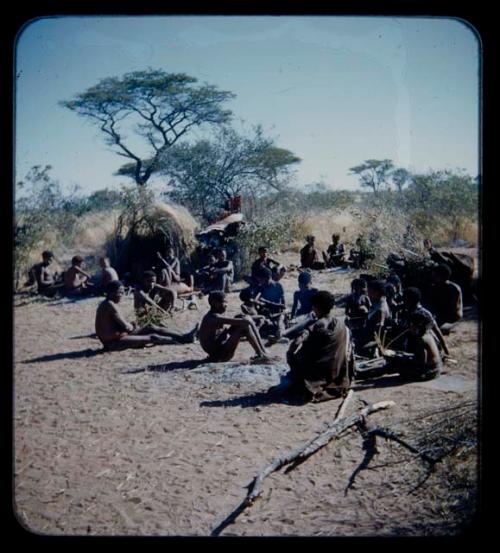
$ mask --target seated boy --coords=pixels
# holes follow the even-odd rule
[[[332,244],[328,248],[326,254],[323,251],[323,258],[327,267],[339,267],[343,265],[345,254],[345,248],[343,244],[339,243],[340,239],[340,234],[332,234]]]
[[[188,293],[194,291],[194,276],[190,274],[187,278],[187,281],[181,277],[181,268],[179,258],[175,256],[174,248],[168,247],[166,252],[166,256],[164,259],[159,251],[157,255],[163,266],[161,278],[163,285],[173,290],[178,294]]]
[[[335,303],[334,295],[326,291],[319,291],[311,299],[312,306],[317,320],[300,334],[292,343],[287,353],[287,361],[290,367],[289,377],[291,384],[290,391],[302,394],[316,402],[340,397],[345,394],[350,386],[354,368],[352,352],[350,346],[349,330],[340,319],[335,318],[331,313]]]
[[[209,294],[208,298],[210,309],[207,314],[203,317],[199,331],[199,339],[201,347],[208,355],[210,360],[214,362],[224,362],[232,359],[242,338],[246,337],[256,354],[253,361],[266,362],[271,361],[259,335],[258,330],[250,317],[237,318],[224,316],[227,306],[225,295],[222,291],[214,291]]]
[[[92,285],[89,281],[92,276],[83,270],[84,260],[81,256],[77,255],[71,259],[71,266],[64,274],[65,293],[74,294],[83,294],[89,291],[89,289]]]
[[[279,337],[285,328],[285,299],[283,286],[278,282],[273,281],[271,271],[267,268],[261,267],[257,273],[257,278],[259,285],[259,291],[255,299],[258,305],[258,312],[263,315],[272,322],[275,334]]]
[[[351,329],[363,327],[369,311],[371,307],[371,302],[367,294],[367,283],[365,279],[357,278],[351,282],[351,294],[347,297],[345,305],[346,322]]]
[[[151,305],[147,298],[151,300],[164,310],[169,311],[173,308],[176,297],[175,292],[168,287],[157,284],[156,279],[156,274],[152,271],[144,271],[142,279],[142,285],[134,287],[134,308],[139,316],[150,310]]]
[[[424,313],[432,322],[429,333],[433,334],[439,347],[445,355],[449,355],[449,351],[443,335],[436,321],[431,313],[420,304],[421,294],[420,289],[413,287],[409,287],[403,291],[403,307],[400,313],[396,330],[397,334],[401,335],[394,343],[394,349],[401,347],[406,350],[405,345],[409,338],[408,334],[409,332],[411,316],[416,313]]]
[[[234,267],[232,261],[228,260],[226,251],[222,248],[220,248],[215,251],[215,255],[217,260],[213,266],[211,272],[211,280],[210,289],[214,291],[219,290],[225,292],[230,292],[234,277]]]
[[[266,322],[266,317],[258,313],[256,306],[256,301],[252,292],[252,288],[246,288],[241,291],[238,298],[242,301],[241,308],[243,315],[251,317],[255,324],[258,329]]]
[[[166,344],[174,342],[183,343],[194,343],[196,336],[198,325],[190,333],[182,334],[167,330],[164,326],[148,325],[139,328],[133,323],[129,323],[123,318],[118,306],[125,292],[122,282],[118,280],[109,282],[106,289],[106,299],[100,303],[97,309],[95,323],[96,334],[102,343],[105,349],[110,351],[143,347],[148,344]]]
[[[368,296],[371,302],[371,306],[366,318],[365,326],[356,343],[359,353],[368,357],[373,357],[378,349],[372,344],[376,336],[380,336],[381,332],[391,323],[391,314],[385,296],[385,283],[380,280],[370,280],[367,285]]]
[[[312,287],[312,274],[308,271],[304,271],[298,274],[298,282],[299,290],[295,291],[293,297],[293,303],[291,313],[291,318],[293,319],[297,316],[308,315],[312,310],[311,298],[318,292],[318,289]]]
[[[105,292],[108,283],[114,280],[119,280],[118,274],[116,270],[111,266],[109,257],[99,257],[99,264],[102,268],[101,277],[99,285],[101,290]]]

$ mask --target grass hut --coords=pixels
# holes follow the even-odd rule
[[[157,255],[158,250],[164,256],[167,247],[172,246],[181,262],[181,266],[185,269],[191,265],[191,256],[196,246],[195,234],[198,224],[189,211],[180,206],[155,201],[125,209],[118,219],[114,236],[107,248],[108,254],[120,275],[131,273],[157,266],[159,262]]]

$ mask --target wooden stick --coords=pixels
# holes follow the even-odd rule
[[[141,290],[140,291],[141,297],[148,303],[159,310],[159,311],[169,317],[169,313],[162,308],[153,300],[146,294]]]
[[[211,532],[210,536],[218,536],[229,525],[233,523],[236,519],[245,509],[253,504],[257,498],[261,495],[263,482],[266,477],[283,466],[291,463],[300,458],[300,462],[302,462],[316,451],[325,445],[332,439],[336,437],[349,428],[355,425],[369,415],[380,410],[389,408],[395,404],[393,401],[384,401],[375,404],[369,405],[360,412],[352,415],[346,418],[338,418],[338,416],[328,425],[327,430],[310,440],[299,448],[282,457],[277,458],[258,473],[247,487],[248,489],[247,495],[239,506],[215,528]],[[340,408],[338,415],[340,415],[343,407],[352,396],[352,394],[348,394]]]

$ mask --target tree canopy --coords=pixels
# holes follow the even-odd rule
[[[389,181],[388,179],[391,172],[394,168],[392,161],[388,159],[380,160],[370,159],[357,166],[353,167],[349,169],[350,172],[359,176],[361,186],[371,188],[376,195],[384,185],[388,187]]]
[[[196,215],[209,219],[227,199],[239,195],[257,197],[271,190],[282,190],[291,174],[292,166],[301,160],[288,150],[276,146],[272,140],[264,136],[261,127],[255,127],[253,136],[243,136],[230,127],[224,127],[219,130],[213,140],[201,140],[193,144],[180,144],[164,152],[160,161],[161,167],[160,172],[170,179],[167,195],[170,199],[187,207]]]
[[[236,95],[230,92],[221,90],[209,84],[197,85],[197,79],[182,73],[169,73],[151,68],[147,70],[127,73],[122,78],[112,77],[103,79],[96,85],[79,94],[72,100],[59,102],[61,105],[94,122],[104,134],[106,143],[111,146],[117,154],[132,160],[117,172],[132,177],[138,185],[144,185],[157,169],[160,157],[192,128],[205,124],[217,125],[229,122],[232,114],[230,110],[223,109],[222,105]],[[132,140],[124,134],[131,129],[145,142],[150,153],[145,157],[140,155]]]

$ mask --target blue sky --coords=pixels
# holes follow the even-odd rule
[[[19,34],[16,55],[16,180],[23,178],[32,165],[53,165],[52,175],[67,186],[79,185],[84,193],[108,187],[118,189],[124,178],[112,175],[125,160],[107,147],[96,127],[58,104],[105,78],[151,67],[171,72],[182,72],[237,95],[227,106],[233,111],[236,127],[248,129],[258,123],[282,147],[292,151],[303,160],[297,169],[296,183],[299,187],[321,180],[333,188],[357,189],[358,181],[348,170],[366,159],[392,159],[396,165],[415,171],[462,168],[475,177],[478,173],[479,95],[480,46],[474,32],[459,20],[434,18],[266,16],[260,17],[189,16],[119,17],[67,17],[34,20]],[[187,135],[188,141],[202,136],[202,130]]]

